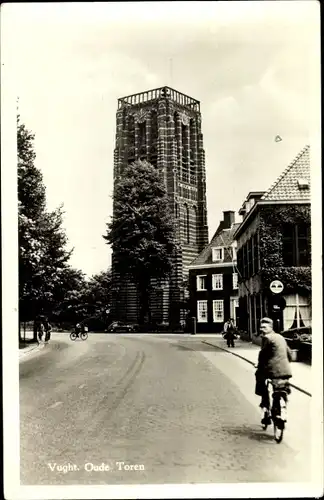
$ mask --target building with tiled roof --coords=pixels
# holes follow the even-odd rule
[[[303,149],[277,179],[271,187],[265,192],[261,198],[261,200],[305,200],[310,201],[310,146],[306,145]]]
[[[253,340],[259,328],[259,323],[262,316],[268,316],[273,318],[277,331],[310,326],[311,322],[311,234],[310,203],[311,199],[310,172],[310,146],[305,146],[266,192],[250,192],[238,213],[242,216],[242,221],[233,236],[237,243],[237,268],[239,276],[239,306],[240,328],[248,332],[248,337]],[[273,293],[272,281],[280,281],[279,288],[283,290],[279,293]]]
[[[212,251],[212,247],[219,247],[223,246],[225,248],[231,247],[233,240],[233,235],[240,225],[239,223],[233,223],[230,228],[221,229],[218,233],[216,231],[210,242],[202,251],[190,264],[190,268],[198,265],[213,264]],[[223,262],[232,262],[232,256],[231,252],[225,252]]]
[[[190,312],[191,316],[196,318],[196,329],[197,333],[217,333],[223,331],[224,322],[231,317],[235,323],[237,319],[238,303],[238,287],[236,265],[236,255],[234,235],[240,224],[235,223],[235,213],[232,211],[225,211],[224,216],[210,242],[193,261],[189,264],[189,278]]]

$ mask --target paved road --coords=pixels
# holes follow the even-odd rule
[[[272,438],[271,431],[265,432],[261,429],[257,398],[254,394],[254,370],[249,364],[230,354],[202,343],[200,339],[178,335],[161,336],[92,334],[86,342],[78,341],[72,343],[66,334],[53,334],[52,341],[41,350],[27,355],[20,361],[21,483],[25,485],[117,484],[198,483],[308,481],[310,467],[309,426],[310,398],[296,391],[292,393],[289,408],[289,424],[283,442],[278,446]]]

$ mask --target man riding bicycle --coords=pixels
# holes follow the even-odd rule
[[[82,331],[82,327],[80,323],[77,323],[75,327],[75,333],[77,337],[79,337]]]
[[[258,362],[256,374],[256,386],[255,393],[261,397],[260,407],[264,410],[264,415],[261,423],[268,426],[271,422],[270,403],[268,389],[266,383],[266,379],[271,379],[273,384],[274,390],[281,390],[285,395],[285,402],[287,402],[287,394],[290,394],[290,389],[289,380],[292,376],[290,364],[292,359],[291,352],[283,336],[273,331],[273,321],[269,318],[263,318],[260,325],[260,329],[262,336],[262,343],[258,358]],[[282,419],[285,420],[285,415],[282,415]]]

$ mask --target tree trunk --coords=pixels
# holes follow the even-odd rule
[[[38,321],[36,320],[34,320],[33,333],[33,341],[38,341],[37,332],[38,334]]]
[[[147,282],[143,282],[138,285],[139,299],[139,324],[142,325],[146,324],[150,321],[149,306],[149,285]]]

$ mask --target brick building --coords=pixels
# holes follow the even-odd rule
[[[239,224],[235,224],[234,211],[225,211],[223,221],[221,221],[211,241],[190,265],[189,272],[190,316],[197,318],[196,329],[197,333],[218,333],[222,331],[224,323],[227,319],[232,318],[236,324],[238,319],[238,278],[236,270],[236,243],[233,236]]]
[[[243,219],[234,236],[237,241],[237,265],[239,276],[239,288],[240,328],[248,333],[248,337],[253,340],[259,328],[260,319],[264,316],[272,317],[277,331],[311,325],[311,234],[310,147],[306,146],[266,192],[253,192],[249,194],[239,212]],[[270,290],[270,282],[280,280],[284,287],[281,294],[273,294]]]
[[[114,180],[123,174],[123,166],[140,159],[147,160],[161,172],[170,201],[170,205],[177,228],[177,239],[180,244],[180,250],[175,260],[171,278],[167,281],[154,283],[154,291],[150,297],[150,306],[151,316],[153,321],[176,324],[185,317],[184,302],[184,283],[188,276],[188,265],[200,252],[208,242],[207,210],[206,205],[205,156],[203,146],[203,136],[201,130],[200,102],[169,87],[162,87],[118,99],[118,109],[116,115],[116,146],[114,152]],[[138,321],[138,306],[136,288],[128,281],[123,283],[113,271],[115,290],[112,312],[114,317],[129,321]],[[114,253],[112,259],[112,268],[114,268]]]

